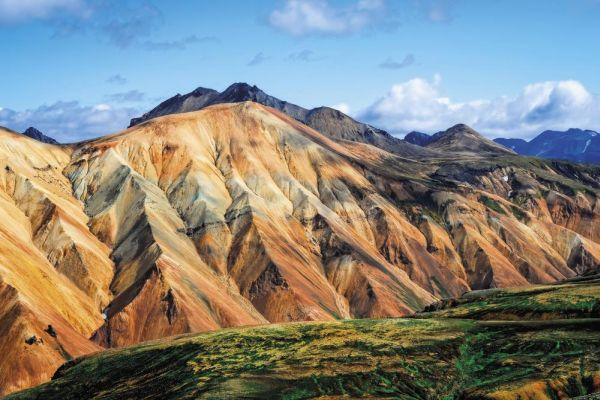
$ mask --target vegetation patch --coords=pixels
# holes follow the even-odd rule
[[[445,305],[438,305],[438,310],[407,319],[353,320],[322,323],[296,323],[233,329],[166,339],[122,349],[110,350],[69,363],[47,384],[12,395],[8,399],[228,399],[232,398],[263,399],[357,398],[432,399],[516,399],[520,398],[555,399],[585,395],[597,389],[594,385],[600,378],[599,278],[592,277],[555,285],[545,285],[521,289],[491,290],[470,293]]]
[[[487,207],[488,208],[500,214],[506,215],[506,211],[505,210],[499,202],[486,196],[481,196],[480,199],[481,203]]]

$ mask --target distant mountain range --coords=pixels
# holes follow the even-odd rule
[[[318,131],[336,139],[340,139],[371,144],[401,156],[436,156],[435,151],[427,150],[395,137],[385,131],[355,120],[338,110],[328,107],[321,107],[309,109],[284,101],[269,95],[256,86],[245,83],[234,83],[222,92],[211,89],[200,87],[189,93],[183,95],[177,94],[163,102],[153,109],[139,117],[131,120],[129,128],[154,118],[167,115],[196,111],[217,104],[252,101],[278,110]]]
[[[461,153],[506,154],[513,153],[544,158],[567,160],[586,163],[600,163],[600,134],[589,130],[571,129],[565,132],[553,131],[545,131],[529,142],[522,139],[509,139],[499,138],[492,141],[484,137],[466,125],[460,124],[432,135],[414,131],[408,134],[403,140],[395,137],[385,131],[355,120],[349,116],[335,109],[328,107],[322,107],[307,109],[269,95],[256,86],[245,83],[234,83],[223,91],[200,87],[184,95],[178,94],[168,99],[140,117],[131,119],[129,127],[133,127],[156,117],[195,111],[217,104],[251,101],[276,109],[328,136],[337,139],[370,144],[403,157],[446,157],[449,151]]]
[[[492,141],[484,137],[466,125],[460,124],[432,135],[416,131],[411,132],[402,139],[393,136],[387,132],[356,120],[338,110],[328,107],[318,107],[310,110],[269,95],[256,86],[245,83],[234,83],[222,92],[207,88],[200,87],[184,95],[178,94],[168,99],[140,117],[130,119],[130,128],[157,117],[195,111],[217,104],[251,101],[279,110],[310,127],[335,139],[345,140],[370,144],[403,157],[442,157],[450,151],[462,153],[505,154],[512,153],[549,159],[561,159],[581,163],[600,164],[600,133],[591,130],[571,129],[564,131],[546,130],[530,141],[517,138],[497,138]],[[58,144],[56,140],[44,134],[34,127],[29,127],[22,134],[44,143]]]
[[[522,139],[512,139],[498,138],[493,141],[513,150],[519,154],[544,158],[557,159],[564,159],[576,162],[589,163],[600,163],[600,134],[596,131],[576,129],[570,129],[566,131],[556,131],[548,130],[543,132],[533,139],[528,142]]]
[[[0,128],[0,392],[0,396],[50,380],[61,364],[81,355],[176,335],[271,323],[398,317],[412,314],[436,303],[430,310],[441,310],[466,291],[530,285],[600,273],[600,166],[523,157],[461,124],[430,137],[419,135],[427,147],[411,144],[324,106],[310,110],[273,98],[254,86],[236,83],[222,93],[204,89],[171,99],[123,132],[69,145],[44,144],[42,134],[30,129],[27,135]],[[471,356],[461,352],[469,341],[433,321],[444,342],[452,335],[456,347],[443,347],[453,354],[449,366],[462,378]],[[397,355],[403,360],[412,359],[401,341],[413,334],[402,332],[385,340],[399,344]],[[379,344],[365,345],[342,332],[339,341],[359,343],[353,350],[377,354]],[[187,353],[174,354],[191,371],[209,371]],[[561,348],[574,359],[568,363],[570,371],[581,371],[581,353]],[[118,376],[140,377],[135,365],[119,363]],[[382,375],[386,381],[402,386],[409,379],[426,386],[417,377]],[[561,313],[544,292],[543,318]],[[403,397],[370,380],[367,385],[385,396]],[[176,372],[177,389],[197,388],[200,380],[182,381]],[[225,334],[224,341],[241,348],[250,341]],[[596,315],[593,299],[583,297],[575,302]],[[522,314],[509,310],[509,319],[518,319],[534,311],[528,301]],[[343,350],[340,362],[365,377]],[[316,376],[340,388],[351,387],[334,379],[318,371]],[[409,390],[421,399],[439,398],[438,393]],[[118,398],[138,398],[118,389],[106,395]],[[490,367],[493,371],[507,371],[508,362]],[[111,375],[102,379],[102,389],[115,382]],[[537,353],[549,348],[546,340],[534,348]],[[481,313],[477,292],[471,309]],[[324,392],[319,382],[314,393],[343,395],[337,392]],[[573,308],[565,304],[562,313],[573,317]],[[64,398],[81,398],[80,394],[56,393]],[[506,328],[510,343],[519,332]],[[383,331],[367,328],[378,341]],[[304,370],[302,382],[316,382]],[[89,398],[94,396],[90,386],[81,387]],[[214,382],[201,380],[215,390],[222,391]],[[416,346],[418,354],[437,352]],[[369,365],[380,374],[378,360]],[[225,365],[210,357],[209,365]],[[476,348],[471,354],[491,355]],[[545,385],[533,394],[548,393]],[[284,385],[294,386],[286,373]],[[297,329],[307,333],[313,324]],[[143,121],[166,112],[176,113]]]
[[[582,163],[600,163],[600,133],[590,130],[570,129],[566,131],[556,131],[546,130],[530,141],[514,138],[497,138],[492,141],[518,154],[550,159],[562,159]],[[404,140],[413,144],[432,149],[441,149],[443,143],[448,140],[448,132],[457,128],[455,127],[449,130],[440,132],[433,135],[415,131],[411,132],[405,136]],[[491,145],[489,140],[486,146],[480,149],[498,151],[498,146]]]

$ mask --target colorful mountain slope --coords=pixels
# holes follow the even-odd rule
[[[49,145],[6,131],[0,132],[0,231],[5,239],[0,245],[0,278],[6,295],[0,298],[1,328],[8,333],[0,338],[8,356],[0,359],[2,394],[45,381],[64,360],[103,347],[119,347],[168,336],[246,325],[300,321],[331,321],[342,318],[405,317],[442,298],[457,297],[469,290],[547,283],[597,272],[600,267],[600,168],[525,158],[507,152],[494,154],[461,153],[423,158],[421,153],[401,157],[369,144],[324,134],[277,110],[252,102],[213,105],[200,111],[155,118],[115,135],[68,146]]]

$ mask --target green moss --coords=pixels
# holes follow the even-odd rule
[[[527,214],[520,208],[515,206],[511,206],[510,208],[512,213],[519,221],[523,221],[527,220]]]
[[[488,208],[493,210],[501,214],[506,215],[506,212],[504,208],[497,201],[486,196],[481,196],[480,198],[480,202]]]
[[[600,277],[591,277],[583,280],[568,282],[561,285],[542,285],[516,290],[512,289],[472,292],[453,302],[451,307],[447,306],[432,313],[424,313],[420,317],[466,318],[483,320],[498,319],[507,319],[512,320],[541,318],[545,319],[582,318],[592,318],[600,315]]]
[[[241,398],[302,399],[320,397],[427,399],[486,399],[487,394],[499,391],[514,393],[531,382],[539,381],[548,399],[557,398],[557,381],[562,392],[570,396],[585,394],[591,390],[594,377],[600,376],[600,326],[597,319],[584,318],[598,315],[598,279],[589,278],[560,285],[549,285],[519,290],[495,290],[469,294],[456,307],[421,316],[427,319],[352,320],[321,323],[299,323],[232,329],[162,340],[123,349],[111,350],[78,360],[61,370],[52,382],[14,395],[8,399],[74,399],[85,398],[108,399],[218,399]],[[472,319],[438,318],[442,316],[480,318],[510,316],[516,314],[544,316],[545,320],[530,320],[520,315],[517,321],[476,321]]]

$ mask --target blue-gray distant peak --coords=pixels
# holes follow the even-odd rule
[[[58,144],[58,142],[54,139],[50,137],[45,135],[40,131],[37,129],[33,127],[28,127],[22,134],[29,137],[39,141],[42,142],[52,144]]]
[[[432,139],[432,137],[428,134],[416,131],[413,131],[409,133],[404,137],[404,140],[410,143],[421,146],[426,146]]]
[[[546,130],[528,142],[521,139],[511,139],[499,138],[494,141],[507,147],[511,148],[519,154],[544,158],[557,159],[563,159],[577,162],[592,163],[600,164],[600,134],[594,131],[572,128],[565,131]]]

